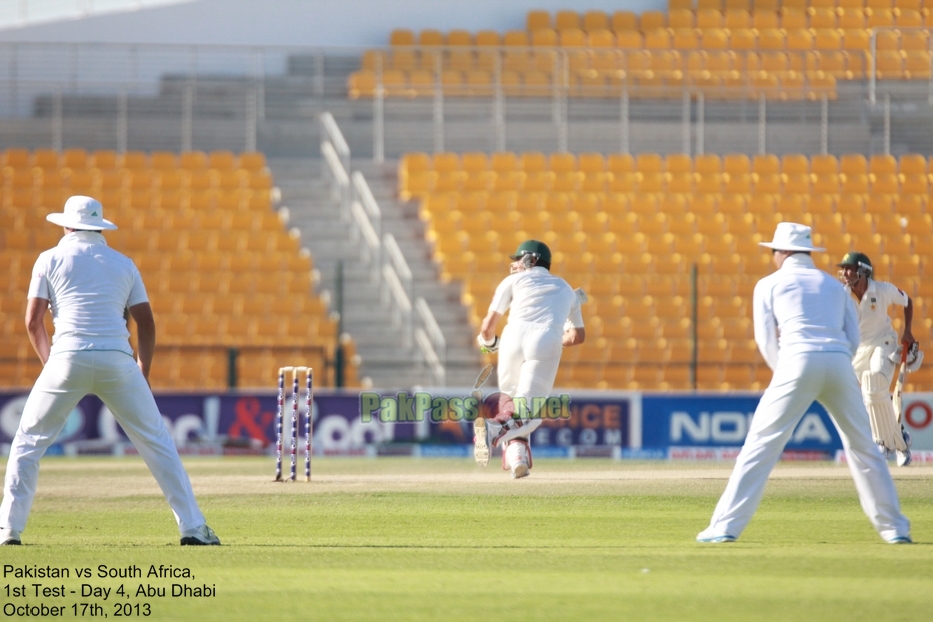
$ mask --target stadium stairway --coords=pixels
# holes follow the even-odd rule
[[[353,334],[362,363],[359,376],[369,377],[376,388],[399,389],[431,385],[431,376],[421,363],[416,349],[404,347],[399,331],[387,330],[388,309],[381,300],[380,287],[371,281],[368,270],[361,261],[358,246],[351,242],[349,226],[340,219],[338,207],[332,202],[325,182],[319,176],[320,160],[306,158],[269,158],[269,166],[281,191],[282,205],[289,209],[289,225],[300,229],[303,245],[312,251],[319,274],[318,292],[326,293],[331,309],[335,309],[337,262],[343,261],[344,288],[343,303],[343,329]],[[425,298],[447,340],[447,387],[471,387],[481,365],[479,353],[471,346],[473,338],[466,315],[466,310],[459,302],[460,289],[440,282],[427,245],[423,225],[417,216],[417,204],[399,202],[396,198],[395,161],[380,166],[364,161],[353,161],[353,168],[364,175],[383,213],[383,230],[394,235],[413,274],[416,295]]]

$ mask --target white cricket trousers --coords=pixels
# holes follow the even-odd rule
[[[532,398],[549,396],[553,388],[559,366],[562,350],[562,328],[541,324],[510,321],[503,330],[499,351],[497,372],[500,390],[513,398],[518,397]]]
[[[765,391],[756,410],[746,439],[726,488],[715,509],[710,524],[711,530],[737,537],[743,532],[759,505],[768,477],[797,425],[813,401],[819,401],[831,416],[840,435],[862,508],[879,534],[886,540],[910,533],[910,522],[901,512],[897,493],[886,461],[872,439],[869,419],[848,354],[833,352],[808,352],[781,359],[769,386]]]
[[[853,359],[852,363],[857,379],[861,379],[863,373],[867,371],[883,374],[890,384],[897,372],[897,364],[888,358],[896,351],[899,344],[897,335],[893,331],[872,341],[860,344]]]
[[[180,531],[198,527],[206,522],[196,502],[189,479],[156,404],[150,388],[134,359],[122,351],[88,351],[63,352],[51,356],[38,378],[26,401],[18,430],[12,444],[6,472],[2,503],[0,503],[0,527],[24,531],[34,499],[39,471],[39,460],[61,431],[70,413],[86,394],[96,394],[111,411],[153,474],[173,511]]]

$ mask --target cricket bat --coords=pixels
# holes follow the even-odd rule
[[[493,364],[487,364],[477,377],[473,387],[472,395],[478,402],[482,402],[482,392],[481,388],[489,378],[494,368]]]
[[[909,348],[906,343],[902,343],[902,351],[899,366],[899,372],[892,398],[893,406],[898,423],[902,425],[903,409],[903,404],[902,395],[907,373],[907,361]]]

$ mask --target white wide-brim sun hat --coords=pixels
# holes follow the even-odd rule
[[[817,247],[813,247],[811,227],[805,225],[789,222],[782,222],[777,224],[772,242],[760,242],[758,245],[776,250],[789,251],[803,251],[807,252],[814,251],[818,252],[825,251],[825,248]]]
[[[45,218],[52,223],[64,227],[79,230],[114,230],[118,227],[113,223],[103,218],[103,209],[100,202],[90,197],[82,196],[72,196],[67,200],[61,213],[50,213]]]

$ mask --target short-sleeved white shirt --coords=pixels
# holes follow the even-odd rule
[[[861,300],[857,304],[859,319],[859,326],[862,343],[870,343],[894,332],[891,320],[888,311],[889,306],[894,305],[906,307],[908,300],[907,294],[890,283],[869,279],[867,289]],[[847,285],[847,290],[852,292]]]
[[[124,312],[131,306],[149,301],[139,272],[132,260],[107,246],[104,236],[99,232],[77,231],[65,235],[56,247],[41,253],[35,264],[27,296],[49,300],[55,330],[52,341],[51,354],[67,351],[84,350],[117,350],[132,355]]]
[[[501,314],[510,311],[510,322],[522,322],[547,325],[562,328],[568,319],[575,328],[583,328],[583,322],[580,302],[570,285],[561,278],[554,275],[542,267],[534,267],[530,269],[512,274],[502,281],[497,288],[489,309]]]

